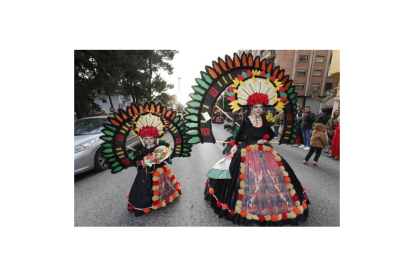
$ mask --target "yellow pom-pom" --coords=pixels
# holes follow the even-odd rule
[[[240,181],[240,186],[241,188],[245,188],[246,186],[244,181]]]
[[[240,189],[238,190],[239,194],[244,195],[245,193],[244,189]]]
[[[300,202],[299,201],[295,201],[295,203],[297,207],[301,206]]]
[[[280,166],[280,169],[282,172],[286,170],[285,169],[284,166]]]
[[[266,221],[270,221],[271,220],[271,216],[270,215],[266,215],[265,218]]]
[[[286,177],[290,176],[289,175],[286,171],[283,171],[283,175]]]
[[[276,156],[275,160],[276,158],[276,161],[281,161],[281,157],[280,156]]]
[[[158,181],[159,179],[160,178],[156,176],[151,179],[154,181]]]
[[[246,219],[247,219],[251,220],[253,217],[253,216],[250,212],[248,215],[247,213]]]
[[[291,189],[290,192],[291,196],[295,195],[296,193],[294,189]]]
[[[154,201],[156,201],[160,198],[157,196],[153,196],[152,199]]]

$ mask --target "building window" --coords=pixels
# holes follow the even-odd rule
[[[312,84],[311,86],[311,90],[314,91],[320,90],[319,89],[319,84]]]
[[[313,72],[313,76],[318,77],[322,76],[322,70],[314,70]]]
[[[325,91],[332,89],[333,84],[331,83],[326,83],[325,86]]]
[[[298,76],[305,76],[306,74],[306,70],[298,70]]]
[[[296,90],[303,90],[304,88],[304,84],[296,84]]]
[[[300,62],[307,62],[308,60],[308,56],[306,55],[301,55],[299,59]]]
[[[102,98],[102,103],[107,103],[107,99],[105,97],[103,100]]]
[[[324,56],[316,56],[315,62],[324,62]]]

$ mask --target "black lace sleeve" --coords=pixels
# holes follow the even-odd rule
[[[246,118],[242,123],[239,129],[239,132],[238,132],[236,137],[235,138],[236,143],[238,144],[238,143],[246,140],[246,129],[247,127],[246,122]]]

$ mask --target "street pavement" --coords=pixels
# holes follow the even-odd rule
[[[222,156],[222,146],[218,144],[206,144],[194,145],[190,158],[174,158],[171,167],[174,174],[181,185],[182,195],[166,207],[153,211],[140,217],[135,217],[133,213],[127,211],[127,203],[126,194],[128,194],[136,175],[136,169],[132,167],[114,175],[108,170],[101,172],[89,172],[75,176],[75,226],[213,226],[242,227],[224,219],[219,219],[203,196],[207,172]],[[283,156],[295,172],[299,179],[306,188],[311,202],[309,206],[309,216],[307,221],[299,226],[340,226],[339,214],[340,210],[340,162],[328,158],[326,153],[322,153],[317,166],[303,164],[302,161],[308,152],[290,145],[273,145],[274,149]],[[223,124],[213,124],[213,132],[217,140],[221,141],[231,135],[223,129]]]

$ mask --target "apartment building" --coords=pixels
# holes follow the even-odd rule
[[[319,97],[325,97],[327,90],[337,87],[339,83],[339,78],[329,75],[330,66],[333,50],[241,50],[237,52],[240,56],[243,52],[250,53],[254,56],[259,56],[273,62],[275,65],[279,65],[281,69],[285,69],[285,74],[289,75],[295,86],[295,92],[297,92],[298,101],[297,104],[302,106],[309,105],[314,113],[318,112],[321,105],[321,102],[316,99],[312,98],[312,93],[316,92]],[[329,100],[325,105],[328,109],[332,109],[334,104],[334,100]]]

